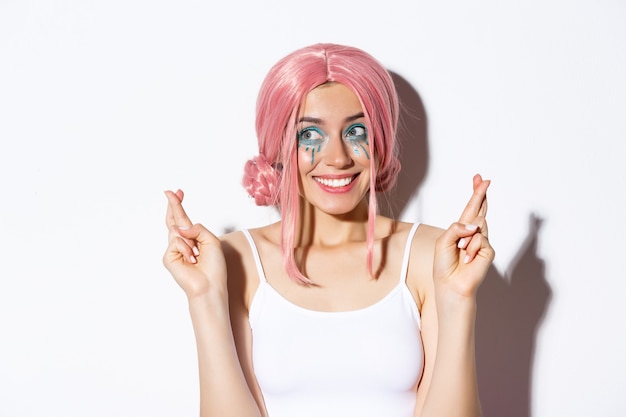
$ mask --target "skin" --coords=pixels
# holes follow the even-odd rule
[[[342,84],[330,84],[315,89],[307,97],[299,118],[299,128],[315,126],[327,135],[327,141],[314,158],[303,148],[298,151],[298,171],[301,199],[301,223],[296,238],[296,255],[302,271],[315,282],[315,286],[296,284],[284,271],[280,248],[281,222],[250,230],[258,248],[269,283],[287,299],[305,308],[322,311],[345,311],[366,307],[383,298],[397,283],[403,248],[411,225],[382,216],[376,218],[374,269],[377,277],[370,277],[365,264],[367,219],[367,198],[370,164],[369,155],[355,151],[354,143],[345,140],[346,131],[352,124],[365,121],[356,116],[362,113],[358,98]],[[474,326],[476,310],[476,293],[495,255],[488,241],[486,193],[489,183],[477,175],[473,179],[473,193],[459,220],[445,230],[421,224],[412,242],[407,281],[421,315],[425,368],[416,392],[415,417],[481,416],[476,379],[474,347]],[[218,238],[200,224],[193,224],[182,207],[183,191],[166,191],[168,202],[166,221],[169,231],[169,244],[162,260],[187,296],[197,344],[199,366],[202,416],[266,416],[263,399],[251,367],[251,335],[248,322],[248,309],[259,281],[249,245],[240,231]],[[333,188],[319,183],[318,178],[334,179],[348,177],[354,179],[348,186]]]
[[[310,92],[298,117],[300,129],[315,129],[328,135],[326,142],[316,155],[316,160],[312,160],[309,152],[303,147],[298,148],[298,158],[299,189],[305,206],[310,205],[316,208],[312,213],[317,218],[347,213],[359,220],[367,220],[367,203],[365,196],[369,188],[370,162],[368,155],[362,152],[355,152],[353,143],[347,139],[349,131],[356,125],[365,124],[365,119],[358,99],[345,85],[333,83],[321,86]],[[344,187],[327,187],[316,180],[344,180],[354,178],[350,184]],[[317,233],[318,238],[327,238],[328,233]]]

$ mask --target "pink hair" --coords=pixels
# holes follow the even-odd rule
[[[376,59],[362,50],[352,47],[333,44],[316,44],[295,51],[283,58],[271,68],[261,86],[257,101],[256,127],[260,156],[246,163],[243,184],[258,205],[279,205],[283,223],[281,245],[286,269],[289,276],[299,282],[312,283],[298,268],[295,261],[294,244],[299,209],[298,205],[297,154],[296,138],[297,130],[296,118],[308,93],[316,87],[329,82],[337,82],[349,87],[361,102],[369,132],[370,170],[370,190],[385,191],[393,187],[400,168],[397,152],[396,138],[399,110],[397,94],[390,74]],[[374,224],[376,213],[376,192],[370,192],[367,235],[367,268],[372,274],[373,256]]]

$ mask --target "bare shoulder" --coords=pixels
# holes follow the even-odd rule
[[[427,296],[433,289],[432,275],[435,246],[437,239],[440,237],[444,230],[438,227],[425,224],[420,224],[416,232],[411,245],[411,251],[407,276],[407,284],[416,298],[417,303],[421,306]]]
[[[240,257],[242,252],[246,252],[249,246],[246,238],[243,232],[239,230],[220,236],[220,239],[224,253],[227,259]]]
[[[243,231],[236,231],[221,236],[220,238],[227,266],[228,289],[231,306],[235,303],[245,306],[247,311],[248,306],[256,287],[254,279],[258,281],[254,267],[254,260],[250,245]]]
[[[220,238],[227,265],[229,294],[231,301],[243,302],[247,309],[258,286],[259,282],[259,276],[251,244],[243,231],[239,230],[221,236]],[[268,235],[271,235],[276,226],[270,225],[259,228],[248,230],[258,250],[264,245]]]
[[[423,261],[424,257],[428,258],[431,257],[434,252],[434,248],[436,241],[443,232],[443,229],[425,224],[417,224],[417,229],[411,243],[411,262],[418,261],[416,260]],[[394,226],[394,232],[398,237],[400,241],[404,242],[406,239],[410,230],[414,225],[413,223],[397,222]]]
[[[424,251],[429,251],[432,253],[434,250],[434,246],[436,241],[444,231],[444,230],[438,227],[433,226],[425,224],[420,224],[417,230],[414,238],[412,244],[412,256],[415,252],[416,256],[418,256]]]

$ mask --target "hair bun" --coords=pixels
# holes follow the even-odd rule
[[[256,204],[260,206],[268,206],[277,205],[279,200],[278,192],[281,173],[278,169],[269,164],[262,154],[246,162],[244,169],[243,185],[250,197],[254,198]]]

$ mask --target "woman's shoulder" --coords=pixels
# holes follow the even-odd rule
[[[251,244],[247,237],[245,231],[252,238],[255,246],[264,245],[268,243],[273,243],[280,242],[280,223],[274,223],[269,225],[255,228],[237,230],[225,234],[219,237],[225,252],[227,251],[237,255],[242,256],[251,251]]]
[[[434,249],[436,241],[444,230],[441,228],[422,223],[417,223],[381,218],[380,224],[385,226],[380,229],[387,230],[382,232],[379,238],[388,240],[390,246],[395,253],[403,253],[406,247],[410,252],[410,262],[414,265],[427,265],[432,264],[432,258],[434,254]],[[411,231],[415,228],[414,234],[410,235]]]
[[[417,249],[423,245],[429,246],[434,245],[434,243],[444,230],[441,228],[426,224],[409,222],[391,219],[387,217],[379,216],[378,221],[382,227],[376,229],[382,231],[381,236],[382,238],[387,237],[396,238],[401,241],[406,239],[412,228],[416,228],[415,234],[412,240],[412,248]]]
[[[256,260],[256,254],[267,252],[267,247],[273,245],[272,241],[276,232],[280,227],[275,224],[270,225],[257,228],[246,229],[248,235],[253,239],[251,243],[243,230],[237,230],[220,236],[222,247],[227,264],[229,293],[233,296],[240,296],[247,307],[250,303],[253,296],[260,281],[259,269]]]
[[[437,240],[443,232],[441,228],[427,224],[419,223],[410,244],[410,254],[406,280],[408,285],[416,300],[421,312],[421,306],[427,294],[432,291],[432,275],[435,246]],[[414,226],[411,223],[409,227]]]
[[[409,227],[416,226],[416,230],[414,235],[410,244],[410,252],[411,265],[416,266],[424,266],[428,271],[432,263],[436,241],[443,232],[443,229],[431,225],[420,223],[415,224],[410,224]]]
[[[416,245],[418,250],[420,245],[433,246],[433,250],[434,248],[434,244],[439,237],[444,231],[442,228],[431,225],[419,223],[413,242]]]

